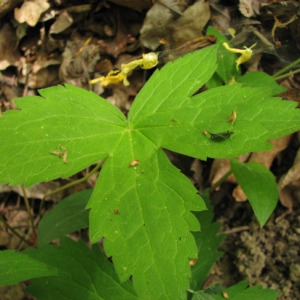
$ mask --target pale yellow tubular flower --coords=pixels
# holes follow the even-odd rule
[[[130,75],[130,74],[133,70],[139,66],[141,66],[143,63],[143,59],[138,59],[134,60],[128,63],[124,64],[121,65],[121,73],[126,76]]]
[[[228,28],[228,32],[231,36],[232,37],[234,38],[236,34],[236,30],[233,28]]]
[[[143,62],[143,63],[140,67],[144,69],[150,69],[154,67],[158,64],[158,54],[153,52],[149,52],[151,53],[143,54],[142,58]]]
[[[89,81],[90,84],[94,84],[98,82],[100,82],[100,85],[104,87],[105,87],[111,84],[115,84],[124,81],[126,78],[123,73],[118,70],[111,70],[106,76],[102,76]]]
[[[128,63],[124,64],[121,65],[121,71],[119,70],[113,70],[109,72],[106,76],[99,77],[89,81],[91,83],[89,84],[94,84],[98,82],[100,82],[101,86],[105,87],[111,84],[115,84],[123,81],[124,86],[129,86],[130,84],[127,78],[135,68],[140,67],[143,69],[150,69],[156,66],[158,62],[158,55],[153,52],[149,52],[151,53],[143,54],[141,59],[136,59]]]
[[[152,52],[145,54],[143,54],[141,59],[137,59],[125,64],[122,64],[121,67],[122,73],[126,76],[128,76],[136,67],[140,67],[144,69],[150,69],[156,66],[158,62],[158,56],[156,53]]]
[[[256,43],[254,44],[249,48],[245,46],[244,47],[245,49],[232,48],[227,44],[229,43],[224,42],[223,45],[227,50],[234,53],[238,53],[242,55],[236,59],[236,66],[238,70],[239,65],[244,63],[251,59],[253,52],[252,48],[256,46]]]

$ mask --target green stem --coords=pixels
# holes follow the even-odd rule
[[[274,74],[273,75],[272,77],[276,80],[277,80],[276,78],[280,75],[284,74],[285,73],[295,66],[299,64],[300,64],[300,58],[296,60],[284,68]]]
[[[41,218],[41,212],[44,202],[46,198],[51,196],[64,190],[85,181],[90,177],[102,167],[106,159],[104,159],[98,163],[91,172],[88,173],[88,174],[81,178],[77,180],[71,182],[50,192],[47,194],[42,198],[39,210],[39,215]]]
[[[300,72],[300,69],[296,69],[298,70],[291,71],[287,73],[280,76],[275,77],[275,75],[274,77],[275,73],[272,77],[275,79],[273,80],[279,80],[290,77],[291,76]]]
[[[36,240],[36,232],[34,224],[33,216],[31,210],[31,208],[29,202],[24,185],[25,184],[21,184],[21,188],[23,195],[24,200],[29,217],[30,225],[31,226],[34,237],[34,240]]]
[[[16,236],[20,238],[20,240],[21,240],[31,246],[32,244],[31,242],[27,240],[21,235],[13,228],[4,220],[2,216],[0,216],[0,222],[8,229]]]
[[[231,169],[223,175],[212,187],[210,187],[209,191],[212,192],[220,185],[233,173]]]

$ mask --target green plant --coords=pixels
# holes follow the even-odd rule
[[[39,90],[40,96],[29,96],[15,101],[20,110],[7,112],[0,120],[1,159],[0,164],[0,182],[29,185],[61,177],[65,178],[99,161],[102,168],[94,191],[85,191],[67,198],[43,219],[39,227],[37,249],[29,249],[22,252],[4,251],[0,252],[0,284],[5,285],[28,279],[32,280],[31,293],[43,299],[136,299],[185,299],[189,288],[194,299],[220,299],[222,290],[218,290],[214,293],[194,292],[199,289],[209,268],[219,255],[215,254],[202,265],[203,257],[217,249],[221,239],[215,237],[216,225],[210,226],[210,218],[202,220],[204,231],[200,233],[201,212],[196,219],[194,212],[205,211],[206,205],[194,187],[168,160],[163,148],[201,159],[234,157],[242,153],[270,149],[269,140],[298,130],[300,111],[295,109],[296,103],[271,97],[271,91],[278,87],[274,81],[268,85],[269,89],[238,84],[216,87],[197,93],[205,83],[218,82],[213,78],[222,78],[225,69],[224,64],[218,63],[218,45],[185,56],[155,72],[136,98],[127,118],[115,107],[93,93],[68,85]],[[269,205],[259,206],[254,189],[258,186],[249,186],[243,175],[255,178],[254,172],[261,174],[265,172],[258,166],[240,164],[232,160],[233,171],[239,179],[241,173],[241,185],[252,192],[250,201],[262,226],[276,205],[277,197],[273,192]],[[96,245],[90,250],[81,242],[77,243],[62,237],[66,233],[89,226],[90,242],[95,243],[104,238],[105,255],[112,258],[113,265],[109,263]],[[256,295],[275,300],[276,291],[255,289]],[[191,271],[188,261],[199,256],[199,262]],[[60,238],[61,246],[46,245],[54,238]],[[226,122],[233,110],[237,113],[236,122]],[[233,132],[220,139],[215,139],[205,131],[220,135]],[[269,175],[268,181],[273,191],[275,182]],[[244,284],[237,286],[238,293],[246,290]],[[73,226],[80,214],[80,225]],[[66,222],[59,217],[63,211]],[[206,236],[213,232],[211,242]],[[233,53],[227,53],[229,61]],[[85,209],[86,203],[90,217]],[[210,246],[204,247],[206,241]]]

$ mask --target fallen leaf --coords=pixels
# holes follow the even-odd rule
[[[0,18],[1,18],[11,11],[14,8],[20,3],[23,1],[21,0],[3,0],[1,1],[0,2]]]
[[[59,69],[59,77],[61,81],[69,83],[76,86],[88,88],[89,74],[94,72],[94,69],[98,60],[100,59],[100,50],[97,44],[92,40],[89,42],[87,42],[88,38],[75,33],[72,38],[68,40],[66,46],[62,55],[62,62]]]
[[[262,1],[254,0],[240,0],[239,7],[240,12],[246,17],[248,18],[253,17],[257,14],[259,14],[259,11],[261,3],[260,2]]]
[[[171,37],[170,35],[169,41],[171,48],[175,48],[188,40],[201,36],[204,28],[207,24],[211,16],[209,2],[202,0],[197,0],[193,5],[189,6],[175,22],[173,25],[169,24],[171,32]]]
[[[53,24],[51,25],[49,34],[57,34],[62,32],[68,28],[73,24],[73,19],[71,15],[66,11],[61,12]]]
[[[140,31],[140,41],[143,46],[152,50],[156,50],[160,45],[160,39],[163,38],[167,41],[169,41],[169,24],[174,24],[173,19],[174,19],[174,15],[167,5],[162,4],[160,1],[156,1],[151,8],[147,13],[144,23]]]
[[[262,152],[256,152],[252,153],[248,161],[251,162],[255,162],[259,163],[263,165],[269,170],[276,156],[287,147],[290,141],[292,135],[288,135],[271,141],[269,141],[273,144],[274,148],[270,150]],[[232,195],[235,199],[236,201],[241,202],[246,201],[247,197],[243,190],[240,186],[238,186],[233,189]]]
[[[31,0],[25,0],[20,8],[15,8],[14,12],[14,16],[16,20],[20,23],[24,23],[25,22],[30,26],[34,27],[38,22],[39,21],[42,14],[48,9],[49,9],[50,5],[47,0],[35,0],[29,1]]]
[[[288,212],[292,212],[293,206],[294,205],[296,201],[300,202],[300,198],[297,199],[295,196],[297,193],[299,196],[300,186],[300,148],[298,151],[295,159],[293,165],[286,174],[281,177],[278,183],[279,195],[279,199],[282,205],[288,208]]]
[[[287,148],[288,145],[291,139],[292,135],[288,135],[277,139],[271,140],[270,143],[275,147],[272,149],[267,151],[261,152],[256,152],[252,153],[250,158],[249,161],[253,162],[257,162],[263,164],[269,170],[276,156],[282,151]]]
[[[16,48],[17,46],[18,40],[15,31],[10,25],[9,23],[4,23],[0,30],[0,70],[4,70],[8,67],[10,66],[14,66],[18,67],[19,65],[20,54]]]
[[[41,88],[54,85],[59,83],[58,74],[59,67],[57,66],[50,66],[50,67],[39,70],[37,73],[33,73],[29,74],[28,83],[28,87],[32,88],[33,89]]]

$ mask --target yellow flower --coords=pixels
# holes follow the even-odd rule
[[[115,84],[120,82],[123,81],[125,86],[127,84],[125,84],[126,80],[128,82],[127,79],[122,72],[119,71],[121,70],[111,70],[106,76],[102,76],[98,78],[93,79],[89,81],[90,84],[94,84],[98,82],[100,82],[100,85],[104,87],[105,87],[111,84]]]
[[[124,86],[129,86],[129,82],[127,78],[135,68],[139,67],[143,69],[150,69],[156,66],[158,62],[158,57],[157,53],[151,52],[149,52],[151,53],[143,54],[141,59],[136,59],[128,63],[124,64],[121,65],[121,71],[119,70],[113,70],[109,72],[106,76],[101,76],[101,77],[90,80],[90,84],[94,84],[100,81],[100,85],[105,87],[111,84],[115,84],[123,81]]]
[[[244,47],[245,49],[232,48],[227,44],[229,43],[224,42],[223,45],[227,50],[234,53],[238,53],[242,55],[236,59],[236,66],[238,70],[239,65],[244,63],[251,59],[251,58],[253,54],[252,48],[256,46],[256,43],[254,44],[249,48],[245,46]]]

